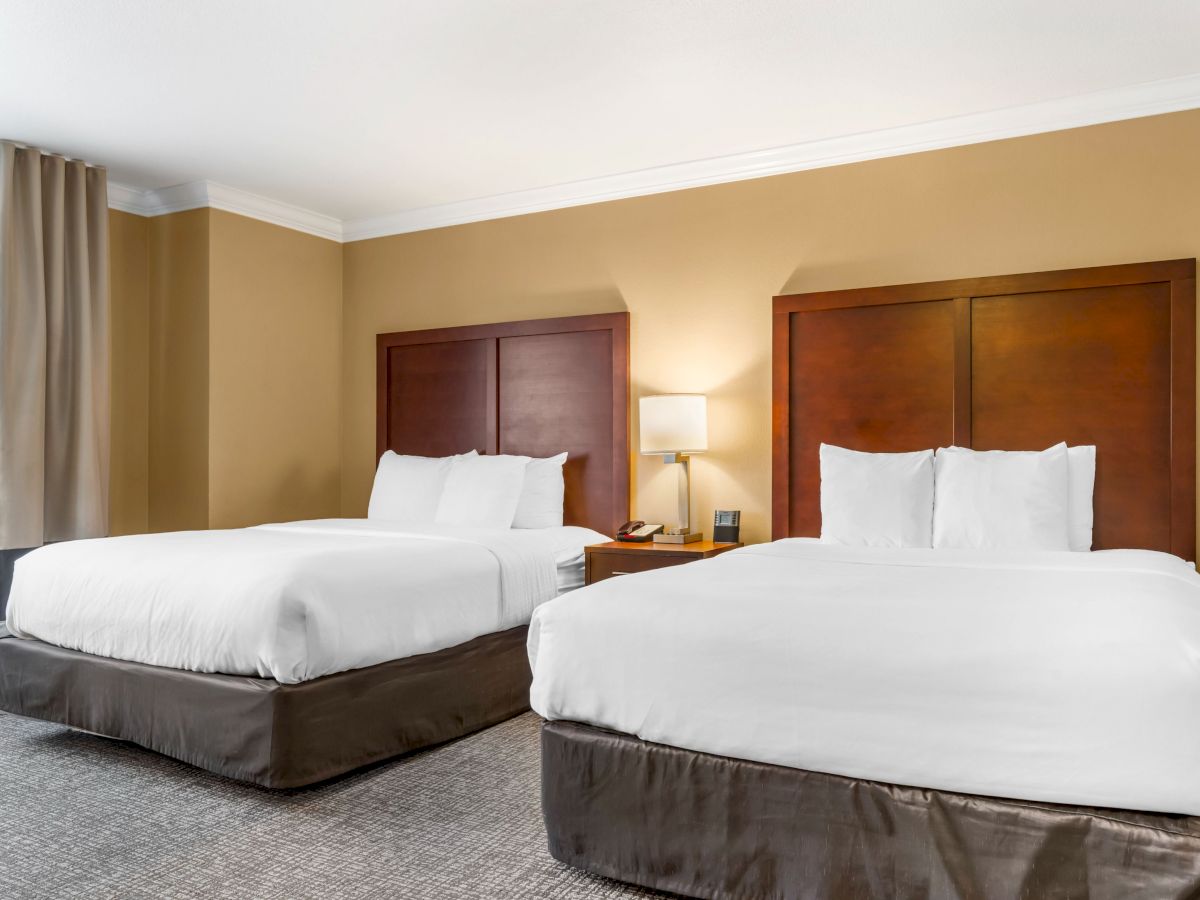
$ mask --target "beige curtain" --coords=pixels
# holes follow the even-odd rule
[[[6,142],[0,142],[0,489],[0,550],[40,546],[45,543],[107,534],[109,439],[108,268],[107,186],[105,170]]]

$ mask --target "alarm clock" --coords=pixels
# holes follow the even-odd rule
[[[740,527],[740,511],[734,510],[716,510],[714,519],[713,541],[720,543],[733,543],[739,541]]]

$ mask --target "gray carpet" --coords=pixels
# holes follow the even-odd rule
[[[9,898],[109,897],[300,898],[589,898],[659,896],[581,873],[556,862],[547,854],[539,804],[538,720],[532,713],[459,741],[309,789],[274,793],[221,778],[132,746],[0,713],[0,758],[5,781],[0,782],[0,897]]]

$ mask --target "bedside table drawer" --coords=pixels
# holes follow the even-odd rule
[[[585,551],[586,566],[585,583],[589,585],[605,579],[680,565],[697,560],[708,559],[728,551],[742,547],[741,543],[716,543],[709,541],[697,541],[689,544],[679,545],[674,544],[628,543],[613,542],[586,546]]]
[[[588,561],[587,583],[592,583],[612,577],[653,570],[686,563],[692,560],[686,557],[675,557],[657,556],[645,553],[631,553],[627,555],[617,553],[589,554]]]

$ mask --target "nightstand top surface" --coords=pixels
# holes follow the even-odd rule
[[[624,542],[614,541],[605,543],[589,545],[584,548],[588,552],[648,552],[679,555],[709,555],[745,546],[740,542],[729,543],[703,540],[686,544],[675,544],[647,542]]]

